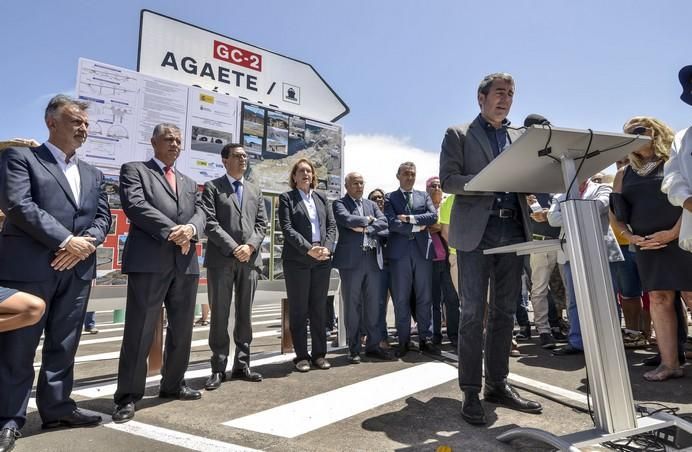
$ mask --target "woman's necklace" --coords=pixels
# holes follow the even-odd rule
[[[632,169],[640,176],[646,176],[652,172],[661,162],[663,160],[654,160],[656,161],[651,161],[642,165],[639,169],[633,167]]]

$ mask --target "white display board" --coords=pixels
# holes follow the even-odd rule
[[[272,108],[325,121],[335,121],[350,112],[348,107],[311,65],[151,11],[142,10],[141,17],[138,68],[140,72],[191,86],[195,85],[221,93],[225,93]],[[229,27],[234,23],[230,20]]]
[[[90,102],[89,117],[90,121],[89,138],[78,151],[79,157],[103,170],[105,174],[118,175],[122,163],[147,160],[154,156],[150,141],[154,125],[161,123],[177,124],[183,132],[184,146],[176,167],[200,183],[222,175],[226,172],[220,158],[221,149],[227,142],[240,142],[239,129],[240,103],[237,98],[193,87],[92,60],[79,59],[76,92],[78,98]]]

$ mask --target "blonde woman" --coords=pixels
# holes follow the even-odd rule
[[[669,158],[669,150],[674,137],[673,131],[666,124],[652,117],[638,116],[627,121],[623,128],[625,133],[650,136],[652,141],[629,155],[630,164],[620,169],[615,176],[613,191],[613,202],[615,215],[620,227],[620,235],[635,247],[635,255],[643,291],[649,291],[651,302],[651,316],[653,320],[662,363],[656,369],[644,374],[645,380],[660,381],[684,376],[678,357],[678,346],[676,336],[677,321],[674,304],[675,291],[681,291],[688,305],[692,307],[692,254],[680,249],[677,242],[680,229],[682,208],[672,205],[661,191],[664,164]]]

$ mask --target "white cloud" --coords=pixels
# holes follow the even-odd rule
[[[366,183],[365,194],[376,188],[381,188],[388,192],[397,189],[399,185],[396,175],[399,164],[406,161],[411,161],[416,164],[417,174],[415,188],[419,190],[425,190],[425,181],[431,176],[439,174],[439,151],[433,152],[417,148],[409,144],[409,139],[386,135],[373,135],[354,134],[345,136],[344,175],[354,171],[362,174]]]

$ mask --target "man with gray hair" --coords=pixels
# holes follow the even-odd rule
[[[95,248],[103,242],[112,222],[102,172],[76,157],[76,151],[87,139],[88,121],[87,104],[59,94],[50,100],[45,112],[45,122],[49,131],[48,141],[39,147],[11,147],[4,151],[0,159],[0,208],[7,215],[0,240],[0,286],[27,292],[46,300],[46,312],[38,322],[32,326],[0,334],[0,451],[10,451],[26,420],[26,411],[34,379],[33,360],[41,335],[45,334],[35,400],[45,429],[60,427],[76,427],[101,423],[101,417],[79,409],[70,397],[73,386],[74,359],[80,337],[92,281],[96,274]]]
[[[507,382],[509,354],[511,349],[516,301],[521,291],[522,258],[512,253],[484,255],[483,250],[530,240],[529,213],[525,197],[515,193],[471,192],[465,190],[466,184],[515,140],[520,135],[518,131],[508,128],[509,122],[506,118],[511,108],[515,87],[513,77],[505,72],[487,75],[480,83],[477,92],[480,113],[471,123],[448,128],[442,144],[440,159],[440,178],[443,191],[456,195],[451,214],[449,236],[449,245],[457,249],[461,303],[461,317],[459,327],[459,385],[464,394],[462,417],[471,424],[486,424],[486,417],[478,396],[482,387],[483,361],[485,357],[485,401],[499,404],[528,413],[538,413],[543,409],[539,403],[522,398]],[[490,283],[490,294],[487,323],[484,341],[484,316]]]
[[[125,325],[118,369],[118,384],[114,399],[116,407],[112,417],[114,422],[126,422],[134,417],[135,403],[143,397],[147,370],[147,354],[153,340],[155,327],[161,317],[161,305],[165,305],[168,318],[168,325],[159,397],[183,400],[193,400],[201,398],[201,393],[185,385],[184,376],[189,361],[196,296],[200,272],[195,243],[205,227],[205,218],[197,185],[195,181],[175,169],[174,165],[181,151],[182,138],[179,128],[172,124],[160,124],[155,127],[151,141],[155,156],[150,161],[125,163],[120,171],[120,197],[124,211],[130,221],[130,229],[124,247],[122,261],[122,273],[128,275]]]
[[[360,331],[365,330],[367,334],[365,352],[367,356],[388,361],[389,355],[379,346],[381,332],[378,327],[379,317],[379,295],[383,262],[378,234],[387,232],[387,221],[384,215],[373,201],[363,198],[364,182],[362,175],[354,171],[345,176],[345,186],[347,193],[344,197],[333,202],[332,207],[339,234],[332,265],[339,270],[341,281],[341,290],[344,301],[346,326],[349,350],[349,362],[354,365],[361,362],[361,348]]]

